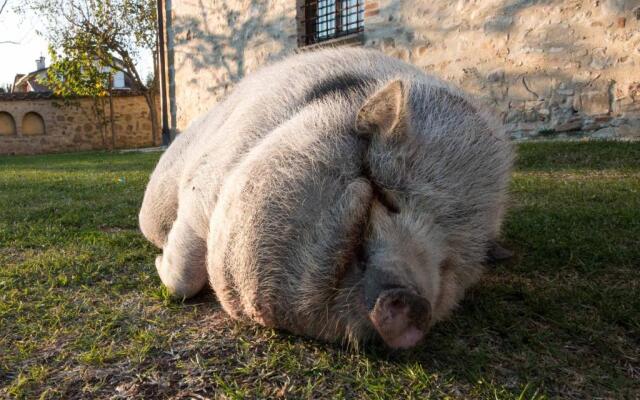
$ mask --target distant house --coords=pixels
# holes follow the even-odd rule
[[[27,74],[17,74],[14,79],[12,92],[15,93],[40,92],[49,92],[50,90],[39,82],[40,80],[45,78],[47,74],[47,69],[45,66],[45,57],[41,57],[36,60],[37,69],[34,71]]]
[[[31,92],[44,93],[51,92],[51,89],[41,83],[46,78],[48,69],[45,64],[45,58],[42,56],[36,60],[37,69],[34,71],[27,74],[17,74],[14,79],[12,93],[27,93]],[[127,90],[133,88],[133,81],[128,75],[121,71],[117,71],[113,74],[112,85],[112,89]],[[108,72],[109,68],[104,66],[103,72]]]
[[[103,67],[102,72],[112,72],[112,88],[108,102],[102,104],[102,112],[98,111],[99,104],[93,98],[78,96],[67,102],[62,100],[48,87],[42,84],[47,75],[48,70],[43,56],[37,60],[37,69],[30,73],[17,75],[10,93],[0,93],[0,155],[21,154],[35,154],[105,149],[134,148],[147,147],[155,144],[159,132],[154,132],[151,124],[148,105],[144,97],[125,73]]]

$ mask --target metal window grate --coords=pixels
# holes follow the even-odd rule
[[[302,45],[308,45],[360,32],[364,29],[364,0],[307,0],[299,3],[298,15],[299,17],[299,43]]]

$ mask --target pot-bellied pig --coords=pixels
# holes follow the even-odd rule
[[[408,348],[419,343],[433,324],[447,316],[464,294],[464,290],[479,279],[487,252],[498,235],[505,208],[506,193],[512,161],[512,148],[499,124],[463,93],[407,64],[374,51],[359,49],[323,50],[297,55],[265,68],[242,80],[231,94],[179,135],[161,158],[148,184],[140,214],[140,227],[145,236],[164,252],[155,261],[161,280],[174,296],[195,296],[209,281],[225,311],[233,317],[325,340],[356,342],[380,337],[391,348]]]

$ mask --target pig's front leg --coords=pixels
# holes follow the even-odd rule
[[[304,224],[280,227],[277,223],[286,209],[236,202],[235,207],[224,207],[220,201],[210,230],[208,259],[211,283],[224,309],[234,318],[247,319],[265,326],[276,327],[315,337],[330,337],[320,334],[324,327],[315,325],[323,322],[324,312],[336,291],[335,287],[341,283],[339,278],[352,263],[353,254],[361,240],[372,198],[372,190],[368,181],[364,179],[356,179],[345,187],[343,191],[328,201],[322,211],[313,208],[296,210]],[[320,213],[310,226],[306,215]],[[323,192],[317,191],[316,195],[321,196]],[[279,226],[277,233],[273,226]]]
[[[347,186],[345,191],[338,200],[319,220],[309,234],[302,238],[300,245],[300,259],[308,261],[299,267],[303,268],[299,290],[298,313],[312,317],[304,329],[308,335],[331,338],[339,329],[336,324],[349,312],[345,307],[349,308],[349,304],[337,304],[346,300],[338,293],[344,284],[343,279],[349,273],[349,269],[356,267],[357,252],[361,250],[363,237],[373,196],[373,191],[370,182],[363,178],[359,178]]]
[[[163,250],[163,255],[156,258],[156,267],[163,283],[169,290],[171,294],[177,297],[189,298],[197,294],[205,285],[207,281],[206,258],[206,243],[191,227],[184,216],[179,215],[172,227]]]

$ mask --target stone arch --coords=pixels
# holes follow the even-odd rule
[[[13,117],[10,113],[4,111],[0,111],[0,136],[13,136],[17,134],[15,121]]]
[[[22,136],[30,136],[43,135],[46,133],[44,121],[40,114],[33,112],[29,112],[24,115],[22,122]]]

